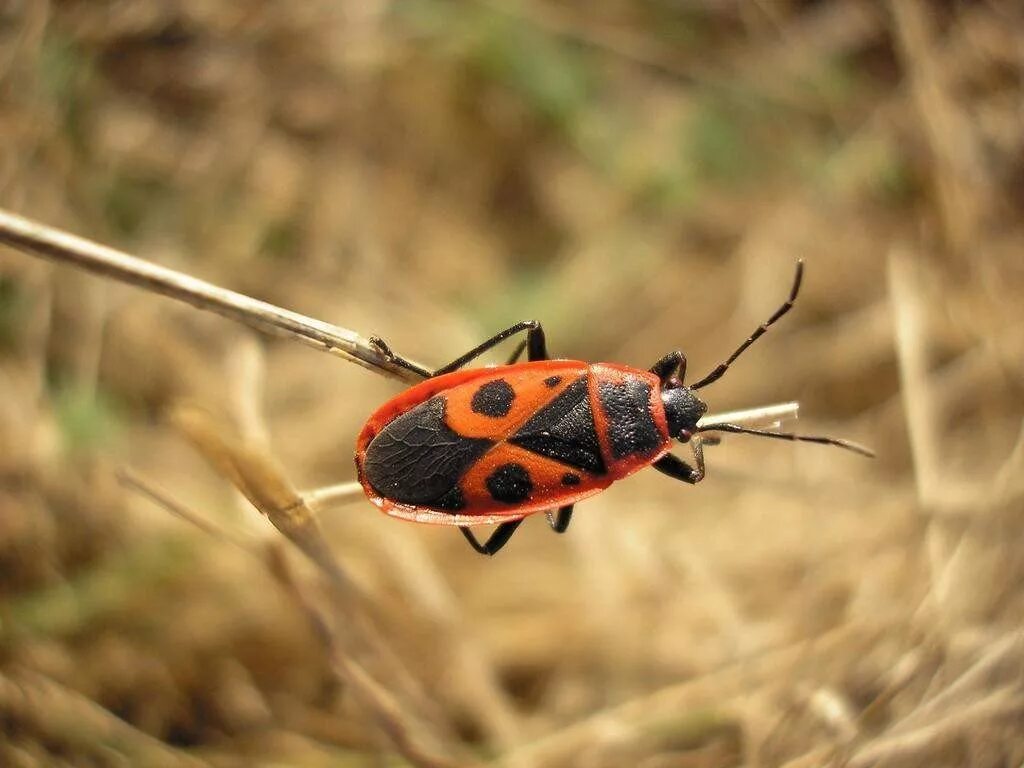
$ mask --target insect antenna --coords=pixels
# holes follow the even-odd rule
[[[690,388],[696,390],[715,382],[723,376],[733,362],[748,348],[764,334],[766,330],[786,314],[793,306],[801,285],[803,272],[803,260],[799,259],[797,263],[795,278],[787,301],[777,309],[773,315],[764,323],[757,328],[754,333],[745,340],[728,358],[695,384],[690,385]]]
[[[702,425],[697,432],[722,432],[755,435],[784,440],[809,442],[839,447],[873,459],[875,453],[869,449],[853,442],[825,436],[815,436],[748,428],[728,423]]]

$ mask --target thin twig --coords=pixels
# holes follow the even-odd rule
[[[28,253],[75,266],[98,275],[117,280],[188,303],[200,309],[215,312],[264,332],[292,338],[316,349],[334,354],[382,375],[409,382],[418,382],[420,377],[392,362],[365,338],[351,330],[296,313],[233,291],[228,290],[183,273],[151,263],[117,250],[70,234],[0,209],[0,241]]]
[[[221,476],[230,481],[271,524],[295,545],[337,586],[348,587],[349,579],[324,537],[317,517],[294,488],[282,467],[263,447],[240,438],[228,427],[198,407],[181,405],[171,412],[170,421],[192,444]]]
[[[312,509],[317,512],[336,506],[342,505],[364,497],[364,490],[358,481],[348,481],[314,489],[301,493],[302,500]]]
[[[133,470],[127,467],[120,467],[116,472],[116,477],[121,485],[142,495],[153,503],[218,540],[235,546],[250,554],[256,554],[254,543],[227,530],[209,519],[196,514],[192,510],[176,501],[170,494],[144,479]]]
[[[799,410],[799,402],[788,402],[760,407],[720,413],[707,414],[698,421],[698,427],[704,424],[715,423],[729,423],[742,424],[753,427],[775,424],[788,419],[796,418]]]

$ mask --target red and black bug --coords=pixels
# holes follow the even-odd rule
[[[667,354],[647,371],[614,364],[548,359],[544,331],[537,321],[523,321],[506,329],[442,368],[432,372],[394,354],[381,339],[373,339],[376,346],[394,362],[426,378],[386,403],[369,418],[357,440],[355,459],[359,480],[371,501],[391,516],[423,523],[458,526],[475,551],[492,556],[505,544],[526,516],[544,510],[553,529],[560,534],[568,528],[574,504],[649,464],[674,479],[693,484],[703,479],[705,472],[701,433],[710,431],[740,433],[834,445],[868,455],[872,452],[845,440],[747,428],[731,423],[697,424],[708,408],[696,392],[722,377],[734,361],[792,307],[801,285],[803,266],[800,261],[788,300],[723,362],[696,383],[685,386],[686,358],[680,350]],[[465,365],[509,337],[522,332],[527,334],[506,365],[463,370]],[[669,452],[673,440],[690,444],[694,458],[693,466]],[[468,528],[477,524],[498,524],[494,533],[482,545]],[[517,362],[525,348],[529,362]]]

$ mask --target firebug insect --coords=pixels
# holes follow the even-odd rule
[[[379,337],[371,342],[393,362],[426,378],[387,402],[369,418],[358,437],[355,458],[359,480],[370,500],[390,516],[423,523],[457,526],[475,551],[490,556],[501,550],[526,516],[543,511],[555,533],[567,530],[575,503],[648,465],[675,479],[694,485],[705,477],[702,433],[711,431],[748,434],[833,445],[871,456],[867,449],[843,440],[748,428],[729,423],[697,424],[708,408],[696,392],[720,379],[739,356],[792,308],[801,286],[803,266],[799,261],[789,299],[723,362],[694,384],[684,385],[686,358],[680,350],[667,353],[647,371],[616,364],[549,359],[543,329],[537,321],[518,322],[438,370],[429,371],[393,353]],[[463,369],[465,365],[506,339],[524,331],[526,336],[505,365]],[[690,444],[694,459],[693,466],[669,452],[673,440]],[[482,545],[468,527],[480,524],[498,524],[494,532]],[[529,362],[517,362],[525,349]]]

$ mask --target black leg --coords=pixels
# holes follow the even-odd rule
[[[514,521],[501,523],[482,546],[468,527],[461,527],[460,530],[473,549],[480,554],[492,556],[498,552],[505,545],[522,522],[522,518]]]
[[[522,321],[502,331],[450,363],[436,370],[434,376],[445,374],[457,370],[511,336],[523,331],[527,331],[527,354],[530,361],[548,359],[545,337],[542,327],[538,321]]]
[[[532,321],[522,321],[497,334],[450,363],[432,372],[394,353],[383,339],[375,336],[368,339],[372,345],[393,363],[426,378],[430,378],[457,370],[511,336],[523,331],[527,331],[526,346],[529,361],[549,359],[547,354],[545,336],[540,322]],[[518,358],[518,350],[513,356],[512,363]]]
[[[676,350],[667,354],[656,362],[649,370],[658,376],[663,385],[668,383],[676,374],[681,383],[685,377],[686,367],[686,359],[684,354],[680,351]]]
[[[555,516],[550,511],[545,514],[549,523],[554,532],[560,534],[565,532],[568,528],[572,518],[574,505],[570,504],[562,507],[558,509]]]
[[[511,365],[516,363],[526,349],[528,342],[525,338],[524,340],[517,344],[515,349],[506,362],[507,365]]]
[[[396,354],[391,350],[389,345],[381,338],[376,336],[371,336],[368,340],[371,345],[390,361],[396,365],[419,375],[425,378],[429,378],[434,374],[429,370],[411,361]]]
[[[652,465],[658,470],[675,479],[691,484],[695,484],[701,481],[705,475],[705,466],[701,439],[696,436],[690,440],[694,455],[696,467],[692,467],[684,461],[672,454],[667,454]]]

